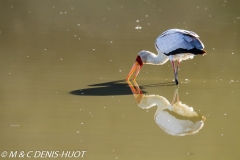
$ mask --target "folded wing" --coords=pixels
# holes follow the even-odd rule
[[[202,54],[207,53],[202,49],[204,49],[204,45],[203,44],[200,40],[198,35],[196,33],[189,31],[177,29],[170,29],[163,33],[156,39],[155,44],[156,48],[160,51],[166,55],[173,55],[183,53]]]

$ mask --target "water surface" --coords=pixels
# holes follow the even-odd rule
[[[65,1],[26,1],[1,1],[0,32],[0,85],[1,89],[0,116],[0,141],[1,145],[0,151],[52,151],[87,151],[83,159],[238,159],[240,142],[238,137],[240,133],[239,123],[239,80],[240,24],[239,2],[231,1],[174,1],[170,2],[153,0],[131,1]],[[157,110],[157,105],[147,109],[140,108],[128,84],[124,79],[128,73],[139,51],[144,50],[155,52],[153,43],[158,35],[169,28],[178,28],[191,30],[199,34],[207,52],[207,56],[197,56],[193,60],[185,61],[180,65],[178,94],[181,102],[193,108],[196,113],[206,118],[203,126],[195,135],[174,136],[167,133],[156,123],[154,117]],[[176,87],[172,82],[173,74],[170,62],[162,66],[144,65],[137,79],[138,84],[144,95],[155,95],[162,96],[171,103]]]

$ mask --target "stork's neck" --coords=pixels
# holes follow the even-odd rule
[[[166,63],[169,59],[167,56],[160,52],[158,52],[158,55],[155,54],[151,52],[147,51],[143,50],[145,51],[142,51],[138,53],[142,60],[144,64],[160,65],[162,65]]]
[[[168,108],[170,105],[169,101],[164,97],[157,95],[143,95],[142,99],[141,100],[138,105],[139,107],[144,109],[148,109],[154,106],[158,106],[158,110],[162,110],[161,111],[165,109],[169,109]]]

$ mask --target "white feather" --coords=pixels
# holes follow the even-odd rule
[[[204,46],[202,42],[199,39],[197,34],[191,31],[182,30],[178,29],[170,29],[161,34],[156,40],[155,43],[155,45],[158,51],[159,51],[162,53],[167,54],[177,49],[185,49],[189,50],[195,48],[200,50],[204,48]]]

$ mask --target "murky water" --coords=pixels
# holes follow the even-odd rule
[[[206,159],[240,159],[239,140],[240,128],[238,124],[240,111],[238,99],[240,94],[240,77],[239,73],[240,45],[240,20],[239,1],[162,1],[152,0],[130,1],[56,1],[10,1],[0,1],[0,56],[0,83],[1,87],[0,116],[0,150],[2,158],[7,150],[9,159],[11,151],[18,151],[16,155],[19,159],[20,152],[24,151],[26,160],[28,151],[31,158],[38,157],[50,158],[41,151],[49,151],[60,153],[50,155],[60,159],[64,158],[67,152],[74,152],[82,159]],[[169,28],[179,28],[191,30],[199,34],[206,48],[207,56],[198,56],[191,60],[183,62],[180,67],[179,77],[180,85],[178,89],[172,82],[173,78],[172,68],[169,62],[162,66],[144,65],[137,79],[137,84],[129,84],[124,80],[130,69],[138,52],[144,49],[155,52],[154,41],[158,35]]]

